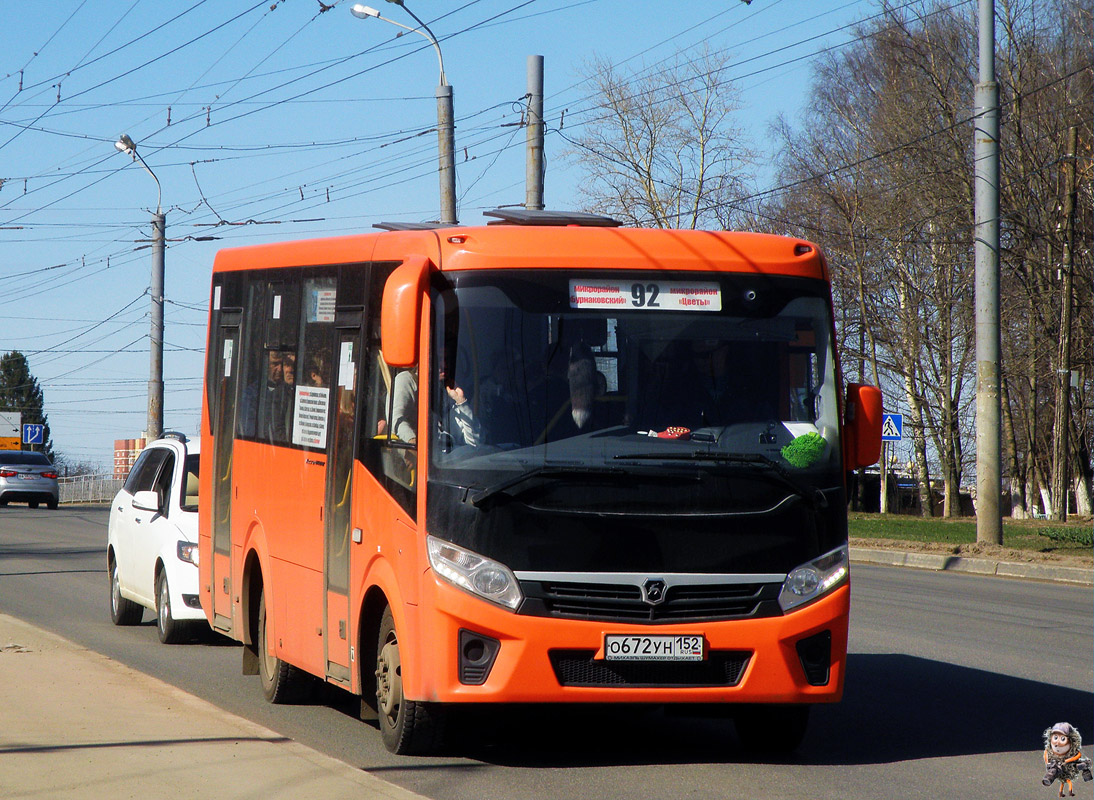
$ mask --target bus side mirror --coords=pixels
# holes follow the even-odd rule
[[[386,281],[383,294],[381,314],[381,345],[385,363],[395,367],[411,367],[418,363],[420,320],[422,302],[430,267],[429,259],[421,255],[407,256],[402,265],[395,269]]]
[[[844,442],[844,469],[850,471],[872,465],[878,461],[881,452],[882,410],[882,395],[880,389],[873,386],[853,383],[848,385],[845,409]]]

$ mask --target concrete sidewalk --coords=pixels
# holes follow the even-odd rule
[[[85,798],[89,800],[169,797],[175,800],[215,798],[219,800],[329,798],[421,800],[420,796],[369,775],[99,654],[0,613],[0,798]]]

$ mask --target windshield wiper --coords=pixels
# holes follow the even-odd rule
[[[825,508],[829,505],[825,493],[815,487],[811,493],[794,481],[789,472],[782,464],[761,454],[706,451],[692,451],[690,452],[656,452],[632,454],[617,454],[613,458],[617,460],[659,460],[693,462],[703,461],[746,466],[759,466],[765,468],[764,475],[771,475],[776,478],[776,482],[786,487],[816,510]]]
[[[560,478],[576,476],[599,476],[603,475],[625,477],[630,473],[623,467],[607,466],[559,465],[550,464],[538,466],[486,488],[477,490],[469,489],[464,498],[464,502],[468,502],[477,507],[481,507],[494,496],[505,493],[512,488],[535,478]]]

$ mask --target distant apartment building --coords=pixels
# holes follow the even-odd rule
[[[123,479],[127,476],[135,461],[146,445],[146,439],[142,437],[134,439],[114,439],[114,477]]]

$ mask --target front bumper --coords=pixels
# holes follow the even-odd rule
[[[200,605],[199,598],[199,570],[194,564],[179,562],[167,573],[168,584],[171,595],[171,612],[173,617],[178,620],[204,620],[206,616]],[[165,560],[169,555],[164,554]]]
[[[847,583],[817,601],[783,616],[713,622],[648,625],[573,620],[517,615],[473,597],[441,581],[426,579],[425,594],[414,615],[423,635],[402,638],[402,643],[417,642],[410,665],[404,662],[404,689],[409,699],[445,702],[543,703],[548,702],[711,703],[818,703],[839,701],[843,689],[850,591]],[[604,662],[602,652],[605,634],[702,634],[709,654],[705,662]],[[460,664],[460,631],[493,639],[500,643],[485,680],[479,685],[466,684],[466,663]],[[816,664],[817,642],[827,642],[827,671]]]

